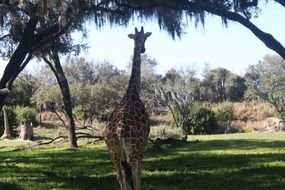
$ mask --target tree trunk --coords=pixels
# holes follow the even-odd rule
[[[42,109],[43,105],[40,105],[40,109],[39,118],[39,126],[42,126]]]
[[[21,131],[19,137],[20,140],[33,140],[33,130],[32,126],[29,122],[25,121],[24,121],[21,126]]]
[[[11,137],[11,133],[9,124],[8,115],[6,109],[6,107],[4,107],[2,108],[4,120],[4,132],[2,136],[1,135],[1,139],[10,139]]]
[[[24,32],[22,34],[21,39],[16,49],[12,55],[3,73],[2,77],[0,81],[0,110],[4,106],[4,102],[10,91],[12,86],[13,82],[28,63],[32,57],[32,53],[36,50],[40,48],[51,41],[57,38],[64,33],[65,30],[61,30],[59,24],[56,24],[51,26],[39,33],[34,33],[38,22],[38,18],[37,16],[30,19],[25,28]]]
[[[54,62],[54,67],[51,62],[44,58],[45,62],[48,63],[48,64],[54,73],[55,75],[61,90],[64,105],[65,111],[66,122],[66,126],[68,137],[69,143],[69,147],[72,148],[78,147],[77,142],[75,131],[75,124],[72,112],[72,105],[70,91],[68,82],[61,65],[58,53],[56,50],[52,50],[52,56],[51,56]]]
[[[31,18],[22,34],[21,39],[16,49],[10,59],[5,69],[2,77],[0,81],[0,108],[2,109],[5,100],[11,89],[13,82],[20,73],[25,67],[28,62],[30,61],[31,57],[31,55],[27,57],[28,54],[35,35],[34,33],[38,19],[36,16],[35,18]]]

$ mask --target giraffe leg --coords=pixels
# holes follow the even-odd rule
[[[140,186],[141,174],[141,166],[140,161],[136,160],[135,159],[132,163],[131,168],[132,172],[132,176],[134,184],[134,190],[140,190]]]
[[[123,171],[122,170],[121,164],[118,160],[118,162],[114,163],[116,170],[117,181],[119,182],[120,188],[122,190],[128,190],[125,178],[125,175]]]
[[[111,154],[111,160],[112,160],[116,171],[116,175],[118,183],[119,183],[120,187],[121,190],[127,190],[127,187],[125,179],[125,175],[122,169],[121,160],[121,158],[120,153],[121,155],[120,149],[117,145],[116,147],[117,144],[114,144],[115,146],[109,148]]]

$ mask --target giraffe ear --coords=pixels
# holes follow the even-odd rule
[[[135,35],[133,34],[129,34],[128,37],[132,39],[135,39]]]
[[[145,36],[146,38],[149,37],[152,33],[151,32],[147,32],[146,34],[145,32]]]

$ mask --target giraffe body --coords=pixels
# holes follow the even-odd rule
[[[139,33],[135,28],[135,34],[130,34],[129,37],[134,39],[135,43],[132,72],[128,87],[122,100],[112,113],[109,120],[109,124],[106,130],[106,136],[105,141],[108,147],[110,155],[116,169],[117,178],[121,188],[121,190],[140,190],[141,166],[144,150],[146,146],[150,130],[149,125],[149,117],[142,102],[139,97],[140,87],[140,73],[141,55],[145,50],[144,46],[145,40],[149,37],[151,33],[144,33],[143,27]]]

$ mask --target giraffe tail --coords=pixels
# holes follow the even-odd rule
[[[126,160],[123,160],[121,163],[125,170],[125,179],[126,177],[125,181],[128,183],[132,190],[135,190],[134,185],[133,179],[132,176],[132,171],[129,164],[128,164]]]

